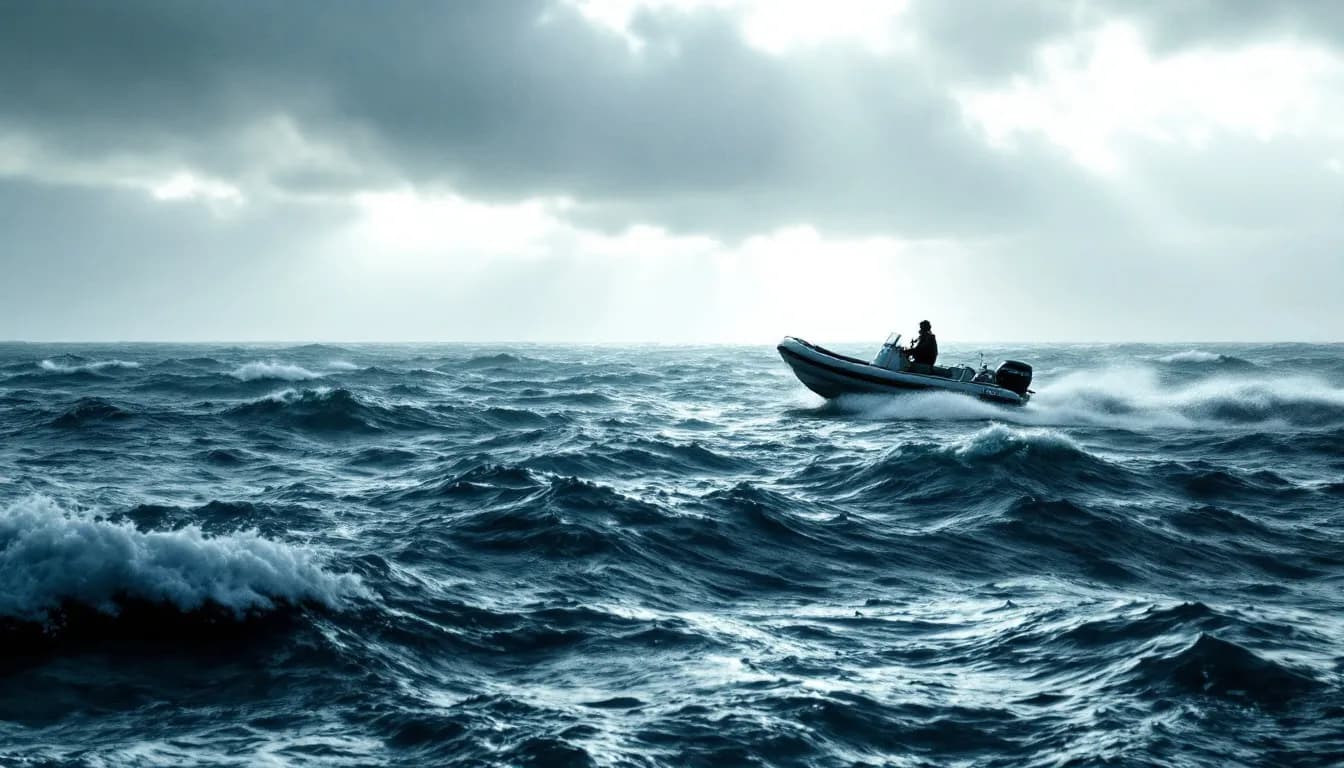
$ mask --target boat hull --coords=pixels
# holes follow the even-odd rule
[[[793,337],[786,337],[777,347],[778,352],[804,386],[824,398],[830,399],[848,394],[894,394],[903,392],[937,390],[953,392],[992,402],[1010,405],[1024,405],[1030,397],[992,384],[969,381],[955,381],[945,377],[904,371],[894,371],[829,351]]]

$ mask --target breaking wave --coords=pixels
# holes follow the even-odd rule
[[[1172,366],[1185,367],[1210,366],[1225,369],[1255,369],[1259,367],[1253,362],[1234,356],[1192,349],[1182,352],[1174,353],[1153,358],[1155,362]]]
[[[114,615],[123,599],[169,604],[182,611],[194,611],[213,604],[238,615],[273,609],[279,603],[298,604],[312,602],[335,608],[362,589],[356,576],[331,574],[321,567],[311,552],[245,532],[209,537],[193,526],[169,532],[142,532],[129,525],[113,523],[84,513],[64,509],[51,499],[35,495],[0,508],[0,616],[26,621],[45,621],[66,603],[80,604]]]
[[[57,373],[68,373],[95,372],[110,369],[137,369],[142,367],[140,363],[121,360],[117,359],[87,362],[73,362],[69,359],[44,359],[38,365],[42,370]],[[81,357],[75,360],[83,360]]]
[[[242,365],[234,369],[229,375],[241,381],[252,381],[268,379],[290,381],[303,381],[317,379],[322,375],[298,365],[276,362],[256,361]]]
[[[1014,453],[1036,450],[1057,456],[1086,454],[1085,450],[1072,438],[1061,432],[1045,429],[1017,430],[998,423],[977,432],[950,446],[949,450],[959,457],[971,459],[991,459]]]
[[[346,388],[319,388],[315,389],[287,389],[227,409],[226,416],[254,421],[317,431],[380,431],[385,419],[392,415],[388,409],[366,403]]]

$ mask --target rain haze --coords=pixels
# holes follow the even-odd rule
[[[9,3],[0,38],[0,338],[26,340],[407,340],[766,343],[791,333],[824,340],[869,340],[929,317],[945,339],[1044,341],[1338,341],[1343,335],[1344,5],[1312,2],[722,2],[521,0],[517,2],[393,3]]]

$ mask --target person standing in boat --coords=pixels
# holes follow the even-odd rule
[[[937,359],[938,351],[936,337],[932,332],[930,320],[922,320],[919,326],[919,335],[906,351],[915,371],[920,372],[930,372]]]

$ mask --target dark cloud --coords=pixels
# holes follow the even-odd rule
[[[1095,14],[1087,13],[1087,6],[1046,0],[1007,0],[977,4],[972,13],[963,5],[943,0],[914,0],[904,20],[942,67],[969,79],[1001,80],[1010,74],[1030,70],[1036,46],[1096,19]]]
[[[397,3],[40,3],[17,6],[0,34],[0,124],[29,130],[75,158],[132,152],[228,178],[250,177],[299,191],[375,186],[403,179],[500,201],[551,194],[577,198],[586,224],[618,228],[639,222],[737,236],[788,224],[811,223],[835,230],[925,235],[998,230],[1041,203],[1034,195],[1079,182],[1078,172],[1061,162],[1024,170],[974,137],[943,86],[909,60],[832,47],[797,56],[773,57],[744,45],[734,19],[720,12],[642,14],[634,27],[645,47],[635,54],[621,37],[584,20],[568,6],[531,2]],[[337,168],[280,156],[255,126],[284,115],[302,135],[350,154],[354,164]],[[945,10],[932,14],[942,37],[959,38],[962,51],[991,51],[975,41],[1017,39],[1009,26],[987,36],[976,25],[952,24]],[[1042,33],[1048,13],[1020,23],[1023,42]]]
[[[88,166],[75,187],[0,179],[0,335],[87,338],[90,327],[141,338],[174,337],[184,327],[197,337],[361,337],[362,317],[376,317],[385,338],[433,313],[459,339],[478,321],[486,336],[536,337],[534,318],[548,313],[571,318],[553,332],[599,336],[610,324],[596,301],[576,320],[568,307],[601,277],[559,246],[547,261],[497,263],[467,291],[408,272],[330,273],[341,261],[329,248],[353,217],[340,200],[355,191],[413,185],[501,203],[548,195],[574,199],[564,215],[581,226],[612,231],[643,223],[733,240],[796,224],[814,224],[828,237],[875,234],[954,241],[980,261],[960,266],[966,282],[936,289],[962,303],[1009,297],[1027,310],[984,336],[1027,334],[1054,318],[1042,337],[1160,337],[1172,325],[1192,336],[1247,333],[1265,324],[1249,309],[1228,325],[1219,306],[1304,306],[1313,335],[1341,326],[1324,287],[1338,282],[1340,175],[1327,169],[1328,140],[1285,135],[1268,142],[1215,131],[1203,149],[1123,135],[1112,139],[1126,172],[1112,179],[1091,173],[1040,133],[1014,133],[1011,150],[990,147],[956,102],[955,89],[1002,87],[1037,74],[1039,46],[1115,18],[1136,23],[1157,52],[1296,37],[1331,46],[1344,38],[1344,11],[1329,3],[1008,0],[974,5],[918,0],[897,20],[916,47],[884,57],[851,45],[826,45],[775,56],[749,47],[730,12],[641,11],[630,27],[641,48],[557,1],[223,2],[49,0],[7,5],[0,29],[0,136],[19,134],[42,144],[47,154],[30,175],[69,182],[54,168]],[[109,164],[171,173],[184,168],[239,184],[252,200],[224,217],[195,204],[158,202],[122,186],[95,187]],[[656,336],[661,320],[622,324]],[[510,296],[534,310],[517,313],[498,297]]]
[[[1130,18],[1140,24],[1152,45],[1163,52],[1193,46],[1213,46],[1294,37],[1337,48],[1344,39],[1344,5],[1326,0],[1281,0],[1277,2],[1259,2],[1255,0],[1187,0],[1183,2],[1166,2],[1162,0],[1104,0],[1097,5],[1106,14]]]

